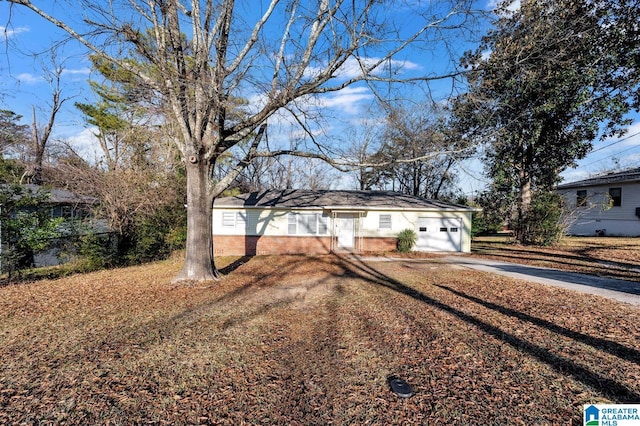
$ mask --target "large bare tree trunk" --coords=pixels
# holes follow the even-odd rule
[[[218,276],[213,257],[212,220],[212,202],[207,192],[208,172],[208,167],[202,155],[198,157],[194,156],[189,157],[186,162],[187,178],[187,228],[193,231],[187,233],[185,261],[183,268],[172,282],[198,282],[215,280]]]

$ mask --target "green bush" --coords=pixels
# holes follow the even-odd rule
[[[114,256],[113,245],[109,234],[103,234],[87,233],[79,237],[78,242],[78,254],[80,258],[74,265],[77,270],[83,272],[87,272],[107,268],[113,266],[114,260]]]
[[[417,235],[415,231],[411,229],[405,229],[398,234],[397,241],[397,248],[399,252],[404,253],[409,253],[412,249],[416,243],[417,239]]]
[[[528,245],[548,246],[558,243],[563,235],[563,227],[561,222],[562,208],[562,197],[555,193],[539,192],[533,194],[532,200],[528,214],[522,224],[524,232],[522,233],[523,237],[521,243]]]

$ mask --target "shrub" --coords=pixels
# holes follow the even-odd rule
[[[563,235],[563,227],[561,222],[562,208],[562,197],[555,193],[539,192],[533,194],[529,212],[522,224],[524,228],[521,244],[547,246],[555,244],[560,240]]]
[[[406,253],[410,252],[416,243],[417,239],[417,235],[415,231],[411,229],[405,229],[398,234],[397,241],[397,247],[398,251],[402,253]]]

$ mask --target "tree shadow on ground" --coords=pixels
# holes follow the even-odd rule
[[[243,256],[238,259],[237,259],[230,264],[222,268],[218,269],[218,271],[222,276],[227,275],[231,273],[242,266],[243,265],[251,260],[252,256]]]
[[[616,260],[608,260],[594,255],[593,252],[604,247],[588,247],[572,252],[549,252],[548,249],[529,246],[525,248],[506,247],[504,242],[481,241],[472,243],[472,253],[482,256],[486,256],[507,261],[531,261],[548,262],[558,265],[565,265],[570,268],[583,267],[592,270],[583,272],[593,275],[603,276],[640,282],[640,264]],[[629,247],[630,251],[638,247]],[[618,251],[624,247],[617,247]]]
[[[513,317],[530,323],[536,326],[543,327],[550,331],[564,336],[588,345],[633,363],[640,365],[640,351],[625,346],[621,344],[604,339],[591,336],[575,331],[566,328],[552,322],[529,315],[494,303],[488,302],[479,298],[461,292],[445,285],[438,284],[434,284],[435,286],[450,292],[458,296],[478,304],[507,316]]]
[[[559,374],[570,376],[576,380],[593,389],[603,396],[619,403],[630,403],[640,401],[640,394],[630,389],[623,384],[594,372],[570,359],[554,354],[542,346],[532,343],[476,317],[424,294],[381,272],[365,262],[342,256],[343,265],[353,277],[360,278],[374,285],[381,286],[410,297],[428,305],[446,312],[467,323],[498,340],[505,342],[517,350],[523,352],[547,365]],[[615,348],[614,342],[596,341],[596,347],[601,350],[601,346],[614,347],[617,356],[630,357],[637,357],[637,351],[627,348]],[[562,330],[557,326],[539,321],[539,325],[557,333]],[[497,306],[485,306],[500,312]],[[589,341],[586,337],[578,340]],[[515,316],[515,310],[510,313]],[[526,318],[525,314],[521,315]]]

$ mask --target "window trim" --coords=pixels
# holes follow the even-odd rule
[[[237,211],[233,212],[226,211],[226,212],[222,211],[222,228],[236,228],[239,224],[245,226],[247,222],[247,217],[246,213],[241,212]],[[231,218],[231,214],[233,217]]]
[[[608,189],[608,194],[610,198],[610,203],[611,207],[621,207],[622,205],[622,187],[612,187]],[[612,194],[612,192],[618,192],[617,196]]]
[[[327,217],[321,213],[291,212],[287,214],[288,225],[287,223],[287,235],[294,235],[307,236],[316,235],[328,235],[328,221]],[[314,232],[307,232],[311,226],[305,226],[305,219],[309,224],[308,220],[312,215],[314,219]]]
[[[580,208],[581,207],[585,207],[587,206],[588,196],[588,191],[586,190],[577,190],[576,193],[576,207]]]
[[[379,217],[379,221],[378,228],[379,230],[386,229],[391,230],[392,228],[392,215],[390,214],[380,214]]]
[[[235,226],[235,212],[222,212],[222,227],[225,228],[234,228]]]

